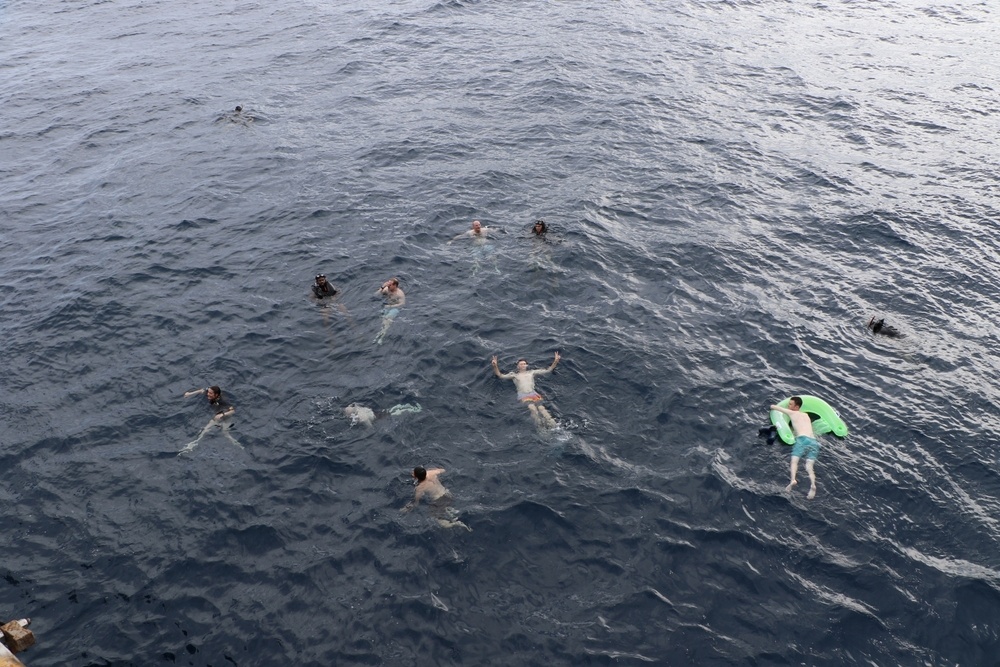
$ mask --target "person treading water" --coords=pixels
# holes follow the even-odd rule
[[[382,327],[374,342],[381,345],[387,332],[393,321],[398,315],[401,309],[405,304],[405,295],[402,289],[399,288],[399,279],[394,277],[382,284],[382,285],[375,295],[383,297],[385,301],[382,312]]]
[[[492,358],[492,368],[495,375],[500,378],[513,380],[517,391],[518,400],[526,404],[536,425],[540,428],[555,428],[557,424],[545,406],[541,404],[543,397],[535,390],[534,381],[535,376],[549,374],[555,369],[561,358],[560,353],[556,351],[551,365],[547,368],[529,370],[526,359],[518,359],[516,372],[502,373],[499,368],[496,354]]]
[[[479,220],[474,220],[471,225],[471,229],[461,233],[452,238],[448,243],[450,244],[459,239],[468,237],[473,239],[478,244],[482,244],[486,242],[489,232],[491,231],[491,227],[484,227]]]
[[[208,432],[215,428],[219,428],[227,439],[233,444],[243,449],[239,442],[229,434],[232,423],[231,419],[235,411],[234,406],[224,398],[220,387],[216,386],[210,387],[188,391],[183,394],[185,398],[196,395],[204,394],[207,398],[209,407],[214,413],[212,418],[195,440],[187,444],[183,449],[179,451],[178,455],[188,452],[194,449]]]
[[[458,514],[452,506],[453,498],[451,494],[437,478],[446,471],[441,468],[427,470],[419,466],[414,468],[411,475],[417,484],[414,493],[414,499],[402,508],[401,512],[408,512],[415,508],[421,499],[425,499],[431,510],[432,515],[440,526],[445,528],[462,527],[471,532],[471,528],[457,518]]]

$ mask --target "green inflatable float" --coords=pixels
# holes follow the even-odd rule
[[[848,433],[848,428],[835,410],[827,403],[818,397],[806,395],[799,395],[802,401],[801,411],[811,414],[813,431],[818,436],[832,432],[835,436],[846,437]],[[770,410],[770,419],[782,441],[788,445],[794,444],[794,435],[790,425],[790,418],[785,414],[775,410]],[[776,405],[788,409],[789,399],[785,399]]]

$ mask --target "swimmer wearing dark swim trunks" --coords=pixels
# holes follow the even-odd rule
[[[492,368],[495,375],[502,379],[510,379],[514,381],[519,401],[526,404],[536,425],[540,428],[554,428],[557,424],[546,408],[540,404],[544,398],[534,389],[534,376],[552,373],[561,359],[560,353],[556,351],[552,364],[548,368],[528,370],[526,359],[520,359],[517,363],[517,371],[510,373],[501,373],[496,354],[492,358]]]

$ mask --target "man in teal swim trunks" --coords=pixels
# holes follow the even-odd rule
[[[554,356],[554,360],[548,368],[528,370],[526,359],[520,359],[517,363],[517,372],[501,373],[496,354],[492,358],[492,366],[494,374],[501,379],[512,379],[515,384],[519,401],[527,405],[534,421],[540,429],[555,428],[557,424],[554,419],[542,403],[543,397],[534,389],[534,376],[551,373],[560,361],[560,354],[557,350]]]
[[[382,312],[382,327],[374,342],[381,345],[387,332],[393,321],[405,304],[405,295],[402,289],[399,288],[399,279],[394,277],[382,284],[382,285],[375,295],[383,297],[385,301]]]
[[[814,470],[814,465],[818,455],[820,446],[814,435],[811,419],[807,413],[801,411],[802,401],[800,397],[794,396],[788,400],[789,409],[783,408],[776,405],[771,405],[771,410],[776,410],[789,416],[794,433],[796,437],[793,447],[790,466],[790,484],[785,488],[788,493],[797,483],[797,471],[800,458],[806,456],[806,468],[811,484],[807,499],[813,499],[816,494],[816,480]]]

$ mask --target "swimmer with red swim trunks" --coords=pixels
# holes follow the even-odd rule
[[[551,373],[557,366],[561,358],[560,354],[557,350],[552,363],[548,368],[528,370],[526,359],[517,360],[517,371],[509,373],[501,373],[496,354],[492,358],[492,367],[495,375],[502,379],[510,379],[514,381],[517,392],[518,400],[526,404],[536,425],[540,428],[554,428],[556,423],[552,416],[541,403],[543,398],[534,388],[534,376]]]

